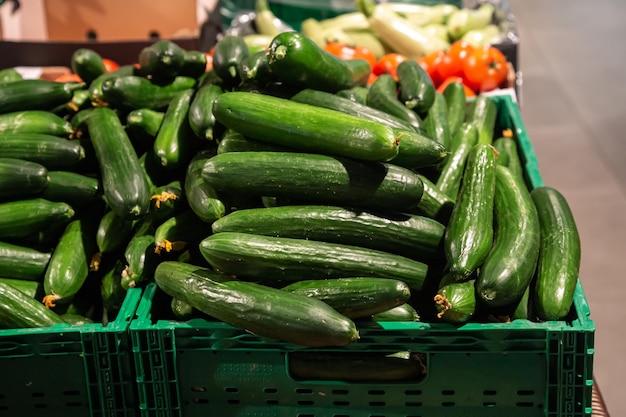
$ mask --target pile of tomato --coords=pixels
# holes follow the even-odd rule
[[[506,58],[501,51],[490,45],[475,47],[467,42],[460,40],[452,43],[448,50],[436,51],[417,60],[430,76],[438,91],[442,92],[449,83],[458,81],[464,84],[467,97],[473,96],[481,92],[491,91],[503,85],[507,77],[508,67]],[[370,85],[380,74],[388,74],[396,77],[397,66],[403,61],[410,58],[398,53],[389,53],[377,59],[375,55],[366,47],[347,45],[336,42],[330,42],[325,46],[325,50],[343,59],[361,58],[367,60],[373,69],[369,81]]]

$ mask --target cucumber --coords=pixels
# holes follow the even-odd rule
[[[211,154],[201,152],[196,155],[189,164],[186,172],[183,186],[185,195],[190,208],[198,218],[207,223],[211,223],[225,215],[226,211],[226,207],[212,186],[207,183],[202,176],[202,171],[206,162],[209,160]]]
[[[339,91],[335,94],[339,97],[347,99],[355,103],[366,105],[367,99],[367,95],[369,92],[369,88],[365,86],[356,86],[349,89]]]
[[[88,204],[101,200],[103,195],[102,192],[101,182],[98,178],[81,174],[73,171],[48,171],[48,184],[39,196],[50,201],[63,202],[67,203],[77,209],[83,207]]]
[[[127,263],[122,273],[121,285],[126,289],[135,287],[144,280],[148,276],[151,278],[158,263],[159,263],[158,256],[155,252],[155,239],[154,235],[147,234],[133,237],[128,244],[124,252],[124,257]]]
[[[490,97],[482,95],[478,95],[470,104],[467,109],[466,121],[473,123],[477,128],[479,136],[478,143],[487,144],[492,144],[493,140],[495,123],[497,114],[497,108],[494,101]]]
[[[369,277],[345,277],[347,278],[325,279],[319,280],[315,279],[298,281],[285,286],[282,290],[322,300],[340,313],[351,319],[361,318],[385,311],[403,304],[409,300],[411,292],[406,283],[392,279]]]
[[[376,322],[397,321],[420,321],[420,317],[418,313],[415,308],[408,303],[404,303],[404,304],[382,312],[377,313],[372,316],[372,320]]]
[[[130,128],[136,128],[145,133],[151,138],[155,138],[163,121],[165,113],[160,111],[144,108],[136,109],[129,112],[126,118],[126,126]]]
[[[454,137],[464,121],[465,121],[465,116],[467,104],[466,103],[465,89],[462,83],[458,81],[455,81],[448,84],[444,89],[443,94],[446,103],[450,137]]]
[[[158,254],[174,251],[180,251],[186,247],[197,245],[200,241],[211,233],[211,226],[202,220],[190,209],[188,209],[171,217],[160,224],[156,229],[154,234],[155,246],[154,252]]]
[[[207,66],[207,55],[203,52],[195,50],[185,50],[183,57],[183,64],[179,71],[177,75],[186,76],[198,79],[200,77],[205,73]]]
[[[43,296],[43,284],[39,281],[33,281],[18,279],[4,278],[0,278],[0,283],[8,284],[14,288],[19,290],[33,299],[38,300]]]
[[[71,123],[59,116],[49,111],[39,110],[25,110],[22,111],[0,114],[0,133],[37,133],[63,137],[70,137],[73,131]]]
[[[44,166],[48,169],[55,169],[71,167],[77,164],[85,159],[85,149],[79,141],[72,140],[52,135],[37,133],[0,133],[0,154],[5,158],[16,158],[38,163]]]
[[[193,77],[176,76],[170,83],[162,85],[157,84],[144,77],[135,75],[128,75],[105,79],[101,87],[102,94],[101,98],[102,102],[107,104],[111,107],[117,109],[132,110],[142,108],[147,108],[155,110],[162,110],[166,108],[171,100],[178,92],[195,87],[196,81]]]
[[[350,63],[337,57],[326,51],[312,40],[298,32],[288,31],[279,34],[272,39],[267,51],[269,66],[272,73],[279,79],[284,82],[296,85],[302,88],[311,88],[332,93],[351,88],[357,85],[364,85],[371,69],[366,60],[354,60]]]
[[[213,69],[217,75],[222,81],[226,90],[232,89],[241,83],[242,77],[239,71],[241,61],[247,58],[250,54],[249,48],[242,37],[234,35],[226,35],[217,41],[213,48]]]
[[[364,247],[388,252],[423,261],[430,259],[440,248],[445,228],[442,224],[428,217],[414,215],[383,213],[323,205],[309,206],[288,205],[278,207],[237,210],[215,221],[212,225],[212,233],[231,232],[240,232],[273,236],[316,240]]]
[[[247,195],[285,197],[307,200],[320,204],[352,205],[365,208],[392,208],[397,211],[413,208],[420,200],[423,192],[423,184],[418,175],[410,170],[395,165],[376,162],[363,162],[350,159],[323,155],[285,152],[232,152],[214,156],[205,162],[202,172],[203,179],[218,192],[222,191],[240,193]],[[263,172],[263,177],[257,174]]]
[[[215,136],[216,124],[215,117],[211,111],[214,100],[225,91],[221,86],[214,84],[206,84],[197,89],[189,107],[188,114],[188,122],[189,126],[195,135],[200,138],[209,140],[213,140]]]
[[[540,248],[540,229],[537,211],[527,188],[522,179],[514,174],[505,166],[496,165],[496,182],[494,202],[494,212],[495,228],[493,248],[481,267],[476,283],[477,293],[483,303],[490,307],[502,307],[519,301],[530,283],[535,271]]]
[[[33,235],[51,225],[67,223],[74,217],[75,213],[74,209],[68,204],[61,202],[53,202],[40,198],[31,198],[33,199],[19,200],[8,202],[0,203],[0,240],[23,238]]]
[[[194,92],[193,88],[180,91],[174,95],[168,105],[161,125],[153,144],[153,151],[162,166],[170,170],[175,170],[188,163],[192,155],[192,144],[190,136],[191,131],[188,122],[188,112]]]
[[[268,95],[245,92],[226,92],[215,99],[213,103],[213,114],[218,122],[246,136],[278,145],[291,147],[305,152],[331,154],[369,161],[388,161],[398,154],[398,138],[400,132],[382,124],[338,111],[300,103]]]
[[[104,73],[91,82],[88,87],[89,95],[92,105],[98,107],[105,106],[107,105],[103,97],[102,86],[105,81],[111,79],[124,76],[136,75],[136,69],[134,65],[130,64],[128,65],[123,65],[113,71]]]
[[[571,308],[577,283],[581,259],[581,251],[580,238],[574,217],[568,202],[562,193],[553,187],[541,186],[531,190],[532,200],[537,210],[540,228],[540,251],[534,288],[532,298],[539,318],[543,320],[560,320],[565,318]]]
[[[437,317],[444,321],[456,324],[464,323],[469,321],[475,316],[477,303],[476,286],[474,279],[463,282],[449,282],[443,285],[438,291],[434,298],[437,311]]]
[[[265,151],[290,152],[296,152],[295,149],[249,138],[231,129],[228,129],[220,141],[217,147],[217,154],[232,152]]]
[[[74,73],[78,75],[87,85],[91,84],[97,77],[107,72],[101,54],[90,48],[78,48],[73,53],[70,60],[70,67]]]
[[[131,238],[133,233],[133,221],[119,216],[110,209],[100,218],[96,232],[96,245],[98,250],[91,259],[90,266],[92,270],[99,270],[102,256],[120,251],[124,248]]]
[[[48,184],[48,170],[41,164],[20,159],[0,157],[0,201],[5,201],[11,199],[19,199],[19,198],[40,193]]]
[[[268,57],[264,48],[251,54],[240,61],[238,71],[241,81],[240,89],[252,89],[276,81],[276,76],[271,71],[269,65]]]
[[[200,251],[209,264],[216,270],[248,280],[262,279],[275,281],[279,280],[294,281],[309,279],[337,278],[358,276],[388,278],[403,281],[413,290],[420,291],[424,282],[428,268],[426,264],[397,255],[361,247],[301,239],[273,237],[235,232],[222,232],[206,237],[200,244]]]
[[[181,70],[185,62],[185,50],[171,40],[163,39],[165,40],[159,40],[141,49],[138,56],[138,63],[142,74],[148,77],[154,82],[158,84],[166,84],[171,82],[178,74]]]
[[[20,72],[18,71],[14,68],[10,67],[11,68],[5,68],[1,70],[0,71],[0,83],[8,83],[16,81],[23,80],[24,79]]]
[[[195,311],[194,308],[187,303],[183,301],[179,300],[175,298],[172,298],[170,306],[172,313],[177,320],[181,321],[185,321],[191,319],[194,315]]]
[[[26,110],[45,110],[49,111],[58,106],[66,103],[71,100],[74,91],[85,88],[86,84],[83,82],[60,82],[38,79],[23,79],[7,83],[0,84],[0,114]]]
[[[146,176],[139,163],[137,156],[117,114],[110,108],[103,107],[94,109],[87,122],[90,139],[95,151],[99,166],[104,197],[107,204],[118,216],[131,219],[141,217],[147,213],[150,200],[150,189]]]
[[[524,171],[518,150],[516,140],[511,136],[503,136],[494,140],[493,143],[494,148],[498,151],[499,155],[497,160],[497,164],[506,166],[513,173],[521,178],[524,178]]]
[[[405,60],[399,64],[396,70],[398,81],[398,93],[400,101],[408,108],[414,111],[424,118],[435,101],[436,91],[434,85],[429,75],[419,63],[415,60]]]
[[[436,185],[441,191],[452,199],[456,199],[464,172],[468,156],[471,150],[478,141],[478,132],[473,124],[464,123],[457,132],[453,140],[455,144],[454,150],[446,159],[437,178]],[[500,155],[497,159],[499,162]]]
[[[370,86],[366,101],[366,105],[400,119],[411,125],[417,132],[425,132],[425,125],[423,119],[415,112],[404,105],[397,97],[397,82],[390,74],[380,74]]]
[[[0,242],[0,271],[2,271],[2,277],[30,281],[41,281],[43,277],[51,256],[51,252],[44,250],[40,250],[29,247],[4,242]]]
[[[96,232],[96,225],[93,217],[86,215],[69,222],[52,254],[50,261],[46,270],[43,283],[45,295],[42,302],[48,307],[54,307],[57,302],[66,303],[76,295],[83,285],[89,274],[89,265],[96,246],[95,238]]]
[[[496,178],[495,152],[491,145],[479,143],[472,148],[468,156],[465,171],[455,204],[450,217],[444,237],[444,251],[452,279],[457,282],[469,280],[476,271],[480,267],[491,250],[494,236],[493,223],[494,201]]]
[[[167,261],[159,264],[155,272],[155,280],[158,286],[169,295],[185,302],[202,312],[260,337],[274,339],[298,345],[314,347],[329,346],[344,346],[356,341],[359,337],[355,324],[323,302],[319,300],[250,282],[230,281],[208,269],[171,261]]]
[[[151,203],[149,215],[155,218],[155,222],[161,222],[182,211],[188,208],[187,202],[183,190],[183,186],[179,180],[174,180],[167,184],[155,188],[151,197]]]
[[[118,259],[107,267],[103,274],[100,285],[100,295],[102,302],[102,306],[107,314],[115,315],[120,310],[128,291],[122,285],[122,272],[125,266],[123,261]]]
[[[59,315],[28,295],[6,283],[0,282],[0,327],[5,328],[30,328],[47,327],[66,322]]]
[[[436,91],[434,101],[424,117],[424,122],[426,133],[429,137],[443,145],[446,149],[450,149],[452,146],[452,140],[450,134],[447,111],[447,106],[443,94]]]
[[[424,189],[422,197],[411,213],[416,213],[436,220],[444,225],[448,224],[452,211],[455,205],[455,200],[441,191],[438,186],[425,176],[419,173],[418,176],[422,182]]]

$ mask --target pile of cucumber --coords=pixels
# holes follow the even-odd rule
[[[551,187],[527,189],[522,164],[512,135],[495,135],[497,107],[489,97],[479,96],[467,105],[462,84],[451,84],[444,93],[437,93],[424,70],[413,60],[402,64],[396,77],[381,77],[368,88],[369,64],[362,60],[340,60],[297,31],[277,34],[266,49],[252,49],[242,37],[229,35],[219,40],[212,51],[212,68],[207,70],[206,54],[182,49],[172,41],[157,41],[140,52],[137,63],[106,73],[95,51],[78,50],[71,67],[84,81],[63,83],[16,79],[0,82],[0,286],[0,327],[31,327],[88,321],[117,313],[127,290],[154,281],[170,300],[169,315],[182,321],[196,316],[223,321],[259,336],[306,346],[343,346],[359,340],[359,321],[419,320],[458,323],[507,319],[564,320],[570,313],[580,260],[580,243],[571,211],[562,195]]]

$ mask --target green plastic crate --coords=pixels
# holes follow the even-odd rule
[[[130,289],[116,318],[105,326],[100,323],[87,324],[82,326],[56,325],[48,328],[0,330],[0,417],[36,416],[41,417],[128,417],[136,415],[136,393],[128,328],[141,299],[142,289]]]
[[[202,417],[206,416],[235,417],[406,417],[428,416],[449,417],[590,417],[592,413],[593,362],[595,329],[582,287],[579,282],[572,308],[566,320],[542,323],[520,320],[509,323],[469,323],[459,327],[443,323],[368,323],[359,325],[361,339],[343,348],[316,349],[320,351],[369,352],[394,352],[407,350],[422,353],[428,372],[422,380],[386,383],[348,383],[340,381],[297,381],[289,375],[290,355],[297,351],[313,349],[259,338],[224,323],[198,319],[182,322],[165,319],[169,305],[169,297],[152,283],[144,291],[135,319],[130,326],[136,370],[140,415],[144,417]],[[534,188],[543,184],[536,158],[518,109],[510,96],[495,96],[498,111],[495,132],[510,128],[518,142],[529,185]]]

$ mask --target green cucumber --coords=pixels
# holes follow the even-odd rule
[[[414,215],[383,213],[323,205],[311,206],[288,205],[278,207],[237,210],[215,221],[212,225],[213,233],[230,232],[240,232],[273,236],[316,240],[364,247],[394,253],[414,259],[425,261],[431,258],[440,248],[445,228],[442,224],[430,218]]]
[[[156,137],[164,118],[165,113],[160,111],[144,108],[136,109],[129,112],[126,118],[126,126],[132,128],[136,128],[145,133],[152,138]]]
[[[191,319],[194,315],[195,311],[193,307],[188,304],[188,303],[173,297],[170,303],[170,306],[172,313],[177,320],[181,321],[185,321]]]
[[[190,140],[190,135],[191,131],[188,122],[188,112],[194,92],[193,88],[181,91],[174,95],[168,105],[161,125],[153,144],[153,150],[155,155],[163,166],[170,170],[175,170],[188,163],[192,155],[192,143]]]
[[[218,122],[246,136],[279,145],[291,147],[306,152],[332,154],[364,160],[381,161],[390,160],[398,154],[398,140],[399,132],[382,124],[338,111],[297,102],[267,95],[245,92],[226,92],[215,99],[213,103],[213,114]]]
[[[102,306],[107,314],[115,315],[121,308],[127,294],[127,290],[122,285],[122,272],[125,266],[123,260],[119,259],[107,266],[107,267],[103,274],[100,285],[100,295],[102,302]]]
[[[478,141],[478,132],[473,124],[463,123],[452,140],[455,144],[454,150],[446,159],[437,178],[436,185],[441,191],[452,199],[456,199],[460,186],[468,156],[471,150]]]
[[[148,77],[154,82],[158,84],[170,83],[178,74],[184,65],[185,59],[185,50],[171,40],[163,39],[165,40],[159,40],[141,49],[138,55],[138,63],[142,74]]]
[[[349,89],[341,90],[336,93],[337,96],[343,98],[347,99],[355,103],[366,105],[367,100],[367,96],[369,92],[369,88],[364,86],[356,86]]]
[[[45,189],[41,192],[41,197],[51,201],[65,202],[76,208],[82,207],[88,204],[102,199],[102,189],[100,180],[95,177],[86,175],[71,171],[48,171],[48,183]]]
[[[238,70],[242,83],[242,88],[255,88],[259,86],[263,86],[271,82],[276,81],[276,76],[271,71],[269,65],[268,57],[265,48],[249,55],[240,61]]]
[[[333,93],[359,85],[364,85],[371,69],[366,60],[354,60],[350,63],[335,56],[326,51],[312,40],[298,32],[288,31],[277,35],[271,41],[267,51],[269,65],[272,73],[282,81],[305,88],[312,88]]]
[[[553,187],[543,186],[531,190],[531,196],[538,213],[541,243],[535,284],[532,297],[539,318],[543,320],[560,320],[565,318],[571,308],[578,279],[581,259],[581,251],[580,238],[574,217],[567,200],[563,194]]]
[[[452,198],[439,189],[439,187],[423,174],[418,174],[418,176],[422,182],[424,189],[422,197],[411,213],[416,213],[436,220],[444,225],[448,224],[452,211],[455,205],[455,199]]]
[[[147,78],[135,75],[128,75],[106,79],[102,84],[101,89],[102,93],[101,100],[112,108],[132,110],[142,108],[147,108],[155,110],[162,110],[166,108],[173,97],[180,91],[189,89],[194,87],[196,83],[195,79],[190,77],[178,76],[171,82],[167,84],[161,85],[152,82]]]
[[[19,290],[35,300],[39,300],[43,295],[43,284],[39,281],[33,281],[18,279],[4,278],[0,278],[0,283],[7,284]]]
[[[220,141],[217,148],[217,154],[220,154],[230,152],[265,151],[273,151],[296,152],[294,149],[246,137],[240,133],[230,129],[228,129]]]
[[[124,251],[124,257],[126,261],[126,266],[122,272],[122,276],[121,285],[126,289],[135,287],[140,283],[148,276],[152,276],[156,267],[159,262],[159,256],[155,252],[155,240],[154,235],[146,235],[136,236],[131,239]]]
[[[166,253],[173,251],[180,251],[186,247],[197,245],[200,241],[211,233],[211,226],[198,217],[190,208],[177,214],[162,222],[156,229],[154,234],[155,246],[155,251],[157,254]]]
[[[114,211],[110,210],[100,217],[96,232],[96,241],[97,251],[92,258],[90,262],[90,268],[93,270],[99,270],[102,256],[106,254],[114,253],[122,250],[131,238],[133,233],[133,221],[119,216]]]
[[[403,281],[413,290],[420,291],[424,282],[428,268],[426,264],[397,255],[361,247],[301,239],[274,237],[234,232],[222,232],[206,237],[200,244],[200,251],[209,264],[218,271],[249,280],[276,280],[296,281],[306,279],[336,278],[357,276],[387,278]]]
[[[11,158],[22,159],[38,163],[44,166],[48,169],[56,169],[74,166],[85,159],[85,150],[79,141],[72,140],[52,135],[37,133],[0,133],[0,153],[5,158]]]
[[[116,69],[110,72],[106,72],[99,76],[88,85],[89,96],[93,106],[99,107],[108,105],[103,98],[102,86],[105,81],[111,79],[124,76],[136,75],[136,69],[134,65],[130,64],[128,65],[123,65]]]
[[[467,106],[464,86],[460,81],[455,81],[448,84],[444,89],[443,94],[446,103],[450,137],[454,137],[465,120],[466,106]]]
[[[390,309],[403,304],[409,300],[411,292],[406,283],[393,279],[370,277],[348,277],[332,279],[315,279],[298,281],[285,286],[282,290],[322,300],[340,313],[351,319],[367,317]]]
[[[258,336],[311,347],[332,346],[344,346],[356,341],[359,337],[355,324],[323,302],[319,300],[250,282],[224,280],[223,277],[208,269],[170,261],[159,263],[155,273],[155,280],[160,289],[172,297],[186,302],[194,308],[220,320]]]
[[[472,279],[464,282],[447,282],[440,288],[434,298],[437,311],[437,317],[444,321],[456,324],[460,324],[470,321],[476,314],[477,297],[475,280]]]
[[[74,73],[78,75],[87,85],[91,84],[97,77],[107,72],[101,54],[90,48],[78,48],[73,53],[70,60],[70,67]]]
[[[156,222],[161,222],[182,211],[188,207],[186,199],[184,195],[183,188],[180,180],[174,180],[169,183],[155,188],[151,197],[151,203],[149,215],[154,217]]]
[[[365,208],[391,208],[398,211],[412,208],[420,201],[423,191],[423,184],[417,174],[405,168],[378,162],[364,162],[346,158],[333,157],[324,155],[286,152],[231,152],[214,156],[205,162],[202,172],[203,179],[217,191],[240,193],[245,195],[289,197],[325,204],[352,205]]]
[[[40,198],[31,198],[33,199],[22,200],[0,203],[0,240],[22,238],[24,238],[43,230],[48,226],[59,223],[61,224],[69,222],[74,217],[75,213],[74,209],[68,204],[61,202],[53,202]]]
[[[240,73],[240,63],[250,55],[250,51],[243,37],[232,35],[226,35],[216,42],[213,48],[213,69],[217,75],[222,81],[226,90],[232,89],[241,83],[242,77]]]
[[[137,156],[118,116],[113,109],[104,107],[94,109],[87,122],[90,139],[93,145],[99,165],[105,201],[118,216],[131,219],[143,216],[148,211],[150,199],[150,188],[144,172],[141,167]]]
[[[0,114],[0,133],[38,133],[69,138],[73,131],[71,123],[59,116],[51,112],[42,110],[25,110],[23,111]]]
[[[71,100],[74,91],[85,88],[85,82],[58,82],[40,79],[24,79],[22,80],[0,84],[0,114],[26,110],[50,110]]]
[[[203,52],[195,50],[185,50],[183,57],[183,64],[179,71],[178,70],[178,75],[191,77],[197,79],[202,76],[205,72],[207,67],[207,55]]]
[[[0,242],[0,269],[2,277],[30,281],[41,281],[43,277],[51,256],[51,252],[5,242]]]
[[[420,321],[420,317],[418,313],[415,308],[408,303],[404,303],[404,304],[382,312],[374,314],[372,317],[372,320],[377,322],[396,321]]]
[[[190,128],[197,137],[209,140],[213,140],[215,136],[216,124],[215,117],[211,111],[214,100],[225,91],[221,86],[214,84],[206,84],[197,89],[189,107],[188,114],[188,123]]]
[[[205,222],[210,224],[221,217],[226,213],[226,207],[212,186],[211,186],[202,178],[202,171],[205,164],[214,153],[199,152],[192,160],[189,164],[186,172],[183,187],[184,194],[191,210],[195,213],[198,218]]]
[[[0,201],[19,198],[40,193],[48,184],[48,170],[41,164],[20,159],[0,157]]]
[[[514,174],[505,166],[496,165],[496,181],[494,201],[494,215],[495,227],[493,248],[481,267],[476,283],[477,293],[483,303],[490,307],[502,307],[519,301],[532,279],[536,269],[540,246],[540,229],[537,211],[527,188],[522,179]]]
[[[10,67],[11,68],[5,68],[1,70],[0,71],[0,83],[8,83],[16,81],[23,80],[24,79],[21,73],[14,68]]]
[[[62,317],[42,304],[42,303],[8,284],[0,282],[0,328],[30,328],[47,327],[66,322],[62,318]]]
[[[479,143],[472,148],[469,153],[462,182],[447,227],[444,238],[444,252],[452,279],[456,281],[468,281],[482,264],[492,248],[494,232],[493,224],[494,201],[496,178],[496,156],[495,151],[491,145]]]
[[[493,140],[495,123],[497,114],[497,108],[495,103],[492,98],[482,95],[477,95],[467,108],[466,121],[473,123],[477,128],[479,136],[478,143],[487,144],[492,144]]]
[[[411,125],[417,132],[425,132],[425,125],[423,119],[415,112],[404,105],[397,97],[397,82],[390,74],[380,74],[370,86],[366,101],[366,105],[400,119]]]
[[[450,133],[447,111],[447,106],[443,94],[436,92],[434,100],[425,117],[424,118],[424,122],[426,133],[429,137],[443,145],[446,149],[450,149],[452,146],[452,140]]]
[[[510,169],[512,173],[519,176],[520,178],[524,178],[524,170],[519,153],[516,140],[510,136],[502,136],[494,140],[493,143],[494,148],[498,151],[499,155],[497,161],[498,165],[503,165]]]
[[[396,71],[398,79],[398,93],[400,101],[408,108],[414,111],[422,117],[426,116],[435,101],[436,91],[433,83],[429,75],[419,63],[415,60],[405,60],[399,64]]]

